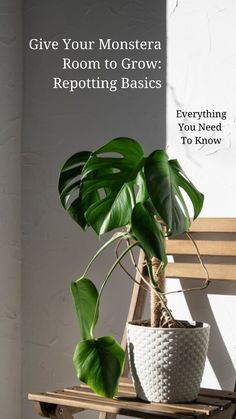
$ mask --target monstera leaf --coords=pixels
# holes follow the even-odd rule
[[[75,282],[71,282],[71,291],[80,327],[80,332],[82,340],[93,338],[93,329],[96,324],[98,316],[97,304],[98,298],[98,292],[93,282],[86,278],[81,278]]]
[[[196,219],[200,213],[201,212],[204,201],[204,195],[198,191],[192,183],[187,177],[185,173],[176,159],[174,160],[170,160],[169,163],[172,169],[175,174],[176,180],[179,186],[180,187],[185,190],[192,202],[194,211],[194,219]]]
[[[119,378],[122,373],[125,359],[125,354],[123,350],[113,337],[109,336],[105,336],[98,339],[81,341],[76,347],[73,359],[74,365],[79,379],[89,385],[91,389],[101,396],[112,398],[116,394]]]
[[[156,150],[147,159],[145,165],[145,172],[147,188],[152,201],[158,213],[166,224],[170,235],[176,235],[188,230],[191,222],[187,207],[181,191],[181,187],[187,193],[192,203],[194,210],[194,218],[196,218],[200,212],[202,208],[204,197],[194,186],[189,180],[182,169],[177,160],[168,160],[167,154],[162,150]]]
[[[85,165],[82,175],[83,185],[82,200],[85,201],[90,194],[99,194],[101,198],[90,205],[85,213],[86,220],[92,227],[98,235],[100,235],[115,228],[121,227],[129,224],[132,210],[136,202],[134,186],[136,182],[139,187],[139,201],[145,200],[145,195],[144,176],[138,176],[144,164],[144,156],[142,148],[136,141],[129,138],[116,138],[92,154]]]
[[[95,339],[93,335],[98,316],[98,292],[93,282],[86,278],[81,278],[77,281],[71,283],[71,290],[79,322],[82,341],[76,347],[73,359],[78,378],[89,385],[97,394],[108,397],[113,397],[116,392],[118,381],[123,369],[125,354],[123,350],[113,337],[108,336]]]
[[[164,243],[164,239],[163,234],[161,230],[160,224],[156,221],[153,214],[150,210],[147,203],[145,204],[139,203],[134,206],[131,218],[131,226],[136,239],[138,240],[146,254],[150,257],[155,257],[162,261],[164,267],[167,263],[167,257],[165,252]]]
[[[85,218],[84,213],[92,202],[96,201],[99,197],[97,193],[95,192],[88,194],[86,198],[82,203],[81,189],[82,185],[81,178],[81,174],[85,164],[90,157],[91,153],[87,151],[83,151],[78,153],[77,153],[68,159],[63,166],[60,174],[58,187],[60,199],[63,206],[73,219],[77,223],[84,229],[88,228],[88,224]]]

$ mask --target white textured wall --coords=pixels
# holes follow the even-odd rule
[[[21,190],[20,161],[21,133],[21,58],[22,54],[21,45],[21,0],[2,0],[0,6],[0,137],[0,400],[1,412],[5,419],[15,419],[19,417],[21,401],[21,341],[20,337],[21,293],[21,271],[20,260],[21,256],[20,245],[20,194]]]
[[[205,195],[205,203],[202,216],[217,217],[236,217],[236,185],[235,181],[236,141],[236,48],[235,44],[236,34],[236,0],[182,0],[176,1],[168,0],[167,27],[168,44],[167,53],[168,58],[167,77],[167,148],[170,156],[179,158],[188,175]],[[179,316],[190,315],[189,308],[193,317],[205,320],[212,324],[211,342],[208,366],[203,384],[217,387],[232,388],[235,378],[236,353],[234,320],[236,315],[235,300],[236,285],[227,283],[211,284],[206,293],[187,294],[187,305],[184,297],[177,297],[171,299],[175,306],[175,311]],[[188,118],[180,120],[176,119],[176,110],[181,109],[187,111],[202,111],[206,109],[227,112],[227,118],[224,122],[219,119],[203,120],[212,124],[222,122],[222,132],[211,131],[203,133],[204,137],[217,137],[222,138],[221,145],[203,145],[195,144],[185,145],[181,143],[178,122],[192,123],[192,119]],[[202,134],[197,132],[181,134],[189,137]],[[174,282],[170,288],[178,288],[178,283]]]

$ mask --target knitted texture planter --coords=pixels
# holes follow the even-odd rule
[[[156,328],[139,325],[138,322],[130,322],[127,327],[128,335],[128,349],[131,372],[135,387],[136,392],[138,397],[146,401],[163,403],[172,402],[186,402],[193,401],[197,397],[199,390],[205,364],[209,339],[210,326],[207,324],[197,324],[201,327],[168,329],[164,328]]]

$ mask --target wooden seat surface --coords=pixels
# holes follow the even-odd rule
[[[100,397],[93,393],[86,385],[82,385],[61,390],[51,391],[44,393],[29,394],[29,399],[43,405],[41,410],[50,417],[50,413],[45,410],[45,404],[49,406],[53,411],[52,405],[66,406],[73,409],[73,413],[86,409],[116,414],[138,417],[153,417],[166,419],[171,418],[180,419],[205,418],[209,416],[217,416],[223,411],[227,411],[232,404],[236,402],[236,393],[216,390],[201,389],[197,400],[193,403],[175,404],[170,404],[150,403],[142,401],[136,398],[135,391],[130,379],[123,378],[120,382],[118,395],[116,399],[109,399]]]

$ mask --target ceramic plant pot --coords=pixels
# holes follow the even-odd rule
[[[130,367],[135,389],[138,397],[146,401],[163,403],[182,402],[190,402],[197,398],[201,382],[206,359],[209,339],[210,325],[203,323],[197,323],[197,327],[191,328],[175,328],[171,329],[163,328],[157,328],[140,325],[140,322],[130,322],[127,327],[128,339],[128,347]]]

